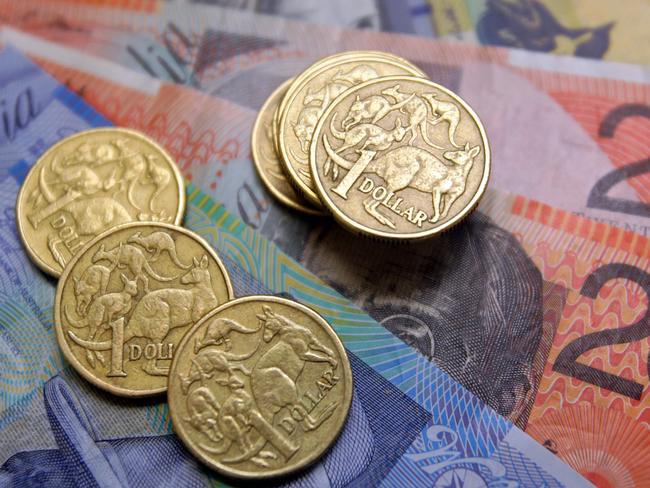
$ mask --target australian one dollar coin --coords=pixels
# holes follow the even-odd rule
[[[260,178],[274,197],[285,205],[302,212],[314,215],[321,215],[325,212],[322,207],[318,209],[299,195],[289,182],[280,164],[279,157],[275,147],[274,119],[279,103],[293,80],[291,78],[278,87],[269,97],[260,110],[253,128],[251,140],[253,160]]]
[[[40,268],[51,275],[59,276],[66,264],[85,243],[113,226],[136,221],[151,221],[180,224],[185,208],[185,197],[183,180],[174,162],[166,151],[146,136],[128,129],[106,127],[77,133],[55,144],[40,157],[29,173],[19,193],[16,208],[19,233],[29,255]]]
[[[191,329],[181,343],[173,362],[169,380],[168,401],[174,429],[189,449],[204,463],[225,475],[243,478],[262,478],[287,474],[305,467],[321,456],[336,439],[347,418],[352,396],[352,376],[348,358],[340,340],[328,323],[314,311],[293,301],[273,296],[251,296],[234,300],[209,314]]]
[[[368,81],[353,88],[331,105],[321,118],[314,132],[310,156],[310,168],[319,197],[339,222],[353,231],[381,238],[401,240],[420,239],[436,234],[458,223],[474,209],[486,188],[490,171],[490,150],[485,131],[477,115],[461,98],[449,90],[421,77],[395,76]]]
[[[351,53],[344,53],[329,62],[319,69],[307,69],[307,76],[299,76],[282,102],[278,131],[278,140],[280,152],[280,160],[290,181],[302,195],[315,205],[322,205],[315,189],[309,167],[309,149],[317,123],[332,102],[345,91],[359,84],[375,78],[393,75],[408,75],[419,76],[423,73],[414,66],[399,58],[380,53],[369,53],[361,52],[357,54]]]
[[[165,392],[171,361],[184,334],[205,315],[233,297],[232,288],[226,269],[212,248],[200,237],[188,230],[168,224],[136,222],[117,226],[91,240],[72,259],[59,280],[54,307],[57,340],[66,358],[79,373],[92,383],[112,393],[124,396],[145,396]]]

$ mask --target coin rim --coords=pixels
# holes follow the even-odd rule
[[[251,146],[252,158],[258,175],[264,184],[267,190],[278,200],[285,205],[293,209],[308,214],[316,216],[322,216],[326,215],[325,208],[321,206],[322,210],[305,205],[290,198],[273,185],[271,179],[267,176],[262,167],[262,155],[259,148],[258,133],[262,124],[263,115],[270,109],[271,101],[281,92],[288,89],[294,78],[290,78],[277,87],[269,96],[260,109],[254,123],[251,135]],[[274,138],[272,135],[271,146],[278,160],[281,170],[284,174],[284,169],[279,161],[280,158],[276,151]],[[272,130],[274,122],[272,118],[269,122]],[[293,190],[293,185],[288,182]],[[297,192],[296,197],[301,197]]]
[[[293,78],[293,83],[290,84],[285,95],[278,105],[273,118],[273,136],[276,152],[280,158],[281,153],[280,149],[279,136],[280,119],[285,109],[289,99],[310,74],[316,70],[320,70],[331,65],[363,56],[372,56],[390,60],[411,68],[421,77],[428,78],[427,74],[416,65],[403,57],[389,52],[374,50],[361,50],[355,51],[351,50],[323,57],[318,59]],[[319,204],[322,207],[321,201]]]
[[[482,123],[479,117],[464,99],[452,91],[428,79],[417,77],[399,75],[373,79],[355,86],[344,92],[332,102],[317,124],[312,141],[318,141],[325,121],[338,104],[355,92],[373,84],[394,81],[423,83],[441,91],[460,103],[468,112],[478,127],[484,147],[484,166],[482,178],[476,191],[468,203],[452,218],[427,230],[408,234],[402,233],[391,233],[377,230],[359,223],[346,215],[334,202],[325,189],[317,170],[316,159],[317,144],[311,144],[309,157],[310,169],[319,197],[337,221],[350,230],[370,236],[390,240],[405,240],[412,241],[425,239],[445,231],[458,224],[474,210],[485,192],[491,172],[491,153],[488,138]]]
[[[320,69],[314,71],[297,85],[294,83],[297,87],[292,94],[287,93],[282,101],[287,101],[286,105],[280,116],[278,131],[278,138],[280,153],[280,162],[289,178],[290,183],[309,201],[322,206],[324,202],[321,201],[318,194],[314,188],[310,188],[297,174],[293,166],[289,163],[288,154],[285,141],[287,117],[289,108],[302,88],[315,78],[324,72],[340,64],[348,63],[356,59],[360,62],[370,61],[373,62],[384,62],[390,65],[401,67],[405,70],[414,72],[413,78],[424,79],[418,76],[421,72],[418,68],[413,69],[410,65],[406,65],[400,61],[386,56],[382,52],[382,55],[373,55],[362,56],[350,55],[347,57],[341,57],[340,63],[334,63],[328,64]],[[351,87],[343,92],[339,97],[344,95],[358,86]],[[295,81],[302,77],[300,75]],[[326,110],[321,119],[325,116]],[[331,105],[336,99],[329,104]]]
[[[61,305],[63,289],[68,280],[73,268],[85,253],[100,241],[112,234],[131,227],[158,227],[182,233],[200,243],[216,262],[225,278],[228,300],[223,303],[228,303],[233,300],[234,296],[231,279],[225,266],[216,252],[204,238],[192,231],[176,225],[157,222],[138,221],[121,224],[110,229],[97,236],[86,244],[71,260],[67,265],[58,282],[54,303],[54,325],[59,346],[64,356],[77,372],[91,383],[103,390],[122,397],[139,398],[151,396],[166,392],[167,383],[161,388],[142,390],[133,390],[113,385],[91,374],[81,363],[71,350],[64,335],[61,313]]]
[[[174,431],[179,437],[187,449],[199,460],[212,469],[226,476],[239,479],[260,479],[273,478],[290,474],[302,470],[315,462],[335,443],[348,419],[354,389],[351,365],[344,345],[335,330],[321,315],[311,308],[297,301],[273,295],[249,295],[232,300],[223,304],[205,316],[187,332],[177,347],[177,352],[174,356],[168,377],[167,401]],[[263,473],[252,473],[239,470],[224,468],[221,464],[210,458],[196,447],[194,442],[186,435],[185,430],[176,418],[175,409],[172,405],[173,388],[171,387],[173,374],[178,365],[177,358],[181,357],[182,351],[190,341],[196,330],[215,315],[228,308],[246,302],[266,302],[279,303],[296,308],[307,315],[324,328],[332,340],[341,358],[340,364],[345,364],[343,373],[346,383],[346,389],[343,400],[344,404],[340,408],[345,408],[345,416],[329,442],[313,452],[299,463],[290,467]]]
[[[39,170],[44,160],[61,146],[76,138],[99,132],[111,131],[128,134],[137,138],[143,139],[161,153],[171,168],[176,180],[179,197],[178,209],[173,224],[180,225],[183,220],[186,208],[186,200],[184,179],[175,161],[164,148],[144,133],[131,129],[119,127],[105,126],[81,131],[64,138],[53,145],[39,157],[31,168],[20,187],[16,201],[16,221],[19,235],[25,249],[31,260],[44,272],[56,278],[60,277],[63,270],[51,266],[34,251],[26,239],[23,218],[20,210],[25,206],[24,202],[27,182],[35,171]]]
[[[315,61],[294,78],[294,83],[290,86],[285,95],[292,96],[300,84],[315,70],[319,70],[336,63],[344,59],[354,59],[355,57],[372,56],[376,56],[392,60],[414,69],[421,76],[426,78],[427,76],[420,68],[403,57],[387,52],[375,50],[365,50],[353,51],[352,50],[338,53],[320,58]],[[278,106],[278,117],[276,123],[279,123],[280,118],[286,106],[285,100],[288,98],[286,96]]]

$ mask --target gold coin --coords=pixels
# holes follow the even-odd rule
[[[288,100],[292,97],[295,90],[315,71],[322,69],[328,65],[338,63],[345,59],[357,58],[365,56],[374,56],[384,58],[398,63],[403,65],[414,72],[418,76],[427,77],[426,73],[406,59],[391,53],[381,51],[366,50],[362,51],[349,51],[337,53],[317,60],[309,66],[297,76],[289,86],[275,112],[273,121],[274,123],[274,132],[276,147],[276,151],[279,153],[278,133],[281,114],[285,107]]]
[[[278,130],[279,125],[280,113],[280,104],[278,104],[275,109],[274,112],[272,124],[272,139],[274,150],[279,161],[280,156],[278,135],[279,129]],[[286,94],[286,91],[282,96],[283,98]]]
[[[425,238],[447,229],[459,222],[475,208],[487,185],[490,171],[490,149],[485,131],[477,115],[461,98],[449,90],[426,79],[404,76],[396,76],[368,81],[348,91],[327,109],[315,129],[310,158],[310,166],[320,198],[342,224],[354,231],[377,237],[400,240]]]
[[[89,240],[113,226],[134,221],[155,221],[180,224],[185,210],[185,196],[183,180],[177,167],[167,152],[149,138],[135,131],[119,128],[107,127],[80,132],[55,144],[40,157],[27,176],[18,195],[16,209],[19,233],[29,255],[42,270],[56,277],[60,275],[67,262]]]
[[[322,58],[315,62],[298,75],[290,85],[280,103],[274,117],[275,129],[275,133],[277,144],[277,150],[280,154],[279,143],[279,129],[281,116],[287,106],[289,101],[302,84],[312,76],[316,72],[326,68],[328,66],[335,65],[347,60],[353,60],[366,57],[379,58],[403,65],[410,75],[426,77],[427,75],[416,66],[405,59],[401,57],[387,52],[366,50],[368,51],[348,51],[339,53]]]
[[[381,51],[368,50],[358,51],[349,51],[341,52],[319,59],[309,66],[294,79],[294,83],[289,86],[285,97],[280,104],[277,115],[276,123],[279,124],[280,117],[286,106],[288,101],[303,82],[305,82],[314,72],[322,70],[328,66],[340,63],[345,60],[356,59],[367,57],[377,57],[382,58],[404,65],[407,69],[411,70],[411,74],[418,76],[426,77],[426,74],[413,64],[401,57],[391,53]]]
[[[340,62],[329,64],[322,69],[311,73],[294,91],[290,97],[285,97],[286,106],[280,117],[278,138],[280,146],[280,159],[291,183],[311,202],[315,204],[321,203],[314,186],[309,169],[309,148],[316,125],[330,103],[347,90],[370,79],[392,75],[418,75],[419,72],[402,63],[389,59],[385,56],[364,55],[362,56],[344,56]]]
[[[185,336],[173,361],[169,379],[168,402],[174,429],[188,448],[204,463],[227,476],[242,478],[263,478],[287,474],[303,468],[321,456],[336,439],[346,420],[352,397],[352,376],[348,358],[340,339],[324,319],[308,307],[286,299],[272,296],[249,296],[229,302],[208,315]]]
[[[273,117],[281,99],[292,80],[287,80],[271,94],[260,110],[253,129],[251,140],[253,160],[258,173],[266,187],[274,197],[284,204],[294,209],[313,215],[324,215],[324,208],[319,209],[315,208],[296,193],[293,187],[287,180],[274,147],[273,124]]]
[[[213,249],[200,237],[185,229],[168,224],[136,222],[117,226],[92,240],[71,259],[59,281],[54,306],[54,315],[57,340],[66,358],[81,375],[97,386],[117,395],[139,397],[165,392],[167,385],[167,377],[172,358],[183,335],[206,314],[233,297],[232,287],[226,269]]]

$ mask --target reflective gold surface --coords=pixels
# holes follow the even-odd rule
[[[135,131],[118,128],[103,128],[80,132],[57,143],[42,155],[30,171],[18,195],[16,210],[19,233],[29,255],[40,268],[51,275],[59,276],[65,265],[83,245],[97,235],[116,225],[137,221],[155,221],[176,224],[181,224],[185,207],[184,183],[178,169],[167,152],[150,139]]]
[[[92,383],[112,393],[124,396],[144,396],[164,392],[167,386],[167,376],[172,358],[183,335],[207,313],[234,297],[227,271],[213,249],[201,238],[192,232],[174,225],[154,223],[131,223],[115,227],[91,241],[72,259],[59,280],[54,307],[55,328],[58,342],[66,358],[79,373]]]
[[[340,340],[328,323],[311,309],[287,299],[271,296],[251,296],[235,300],[210,313],[185,336],[174,359],[169,379],[168,400],[174,429],[188,448],[205,464],[229,477],[260,478],[287,474],[305,467],[321,456],[336,439],[347,418],[352,396],[352,376],[348,358]]]
[[[490,170],[490,152],[486,134],[478,117],[464,101],[452,92],[426,79],[415,77],[396,76],[368,81],[352,89],[332,104],[319,121],[311,147],[310,166],[319,196],[338,221],[353,231],[387,239],[417,239],[433,235],[455,225],[475,208],[486,187]]]
[[[281,100],[293,79],[289,79],[272,93],[260,110],[253,129],[251,141],[253,160],[259,176],[272,195],[282,203],[294,209],[313,215],[325,215],[325,208],[318,209],[297,194],[293,186],[288,182],[279,160],[274,141],[274,116]]]
[[[319,119],[334,100],[345,91],[367,80],[390,75],[420,75],[421,71],[410,65],[382,54],[366,54],[344,53],[320,69],[308,69],[307,76],[299,76],[285,98],[281,107],[278,136],[281,161],[292,184],[312,203],[320,204],[319,198],[315,191],[309,168],[309,149],[314,131]]]

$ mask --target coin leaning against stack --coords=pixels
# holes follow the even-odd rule
[[[356,51],[336,54],[317,61],[296,77],[287,81],[273,92],[261,109],[254,127],[251,141],[254,163],[263,182],[278,200],[295,209],[315,215],[331,213],[337,221],[351,231],[381,239],[405,241],[430,237],[448,229],[461,221],[475,209],[486,188],[490,172],[490,149],[485,131],[478,117],[467,103],[450,90],[427,79],[423,71],[398,55],[375,51]]]
[[[143,397],[167,392],[173,427],[190,451],[204,463],[228,477],[261,478],[288,474],[305,467],[321,456],[336,439],[347,418],[352,398],[352,374],[345,349],[331,326],[313,310],[296,302],[273,296],[251,296],[235,299],[228,271],[213,248],[198,235],[181,227],[185,206],[185,186],[171,155],[143,134],[126,129],[109,127],[81,132],[63,140],[44,153],[30,171],[20,191],[16,206],[18,231],[29,255],[42,270],[59,278],[54,305],[54,319],[57,341],[66,359],[82,377],[107,392],[126,397]]]

